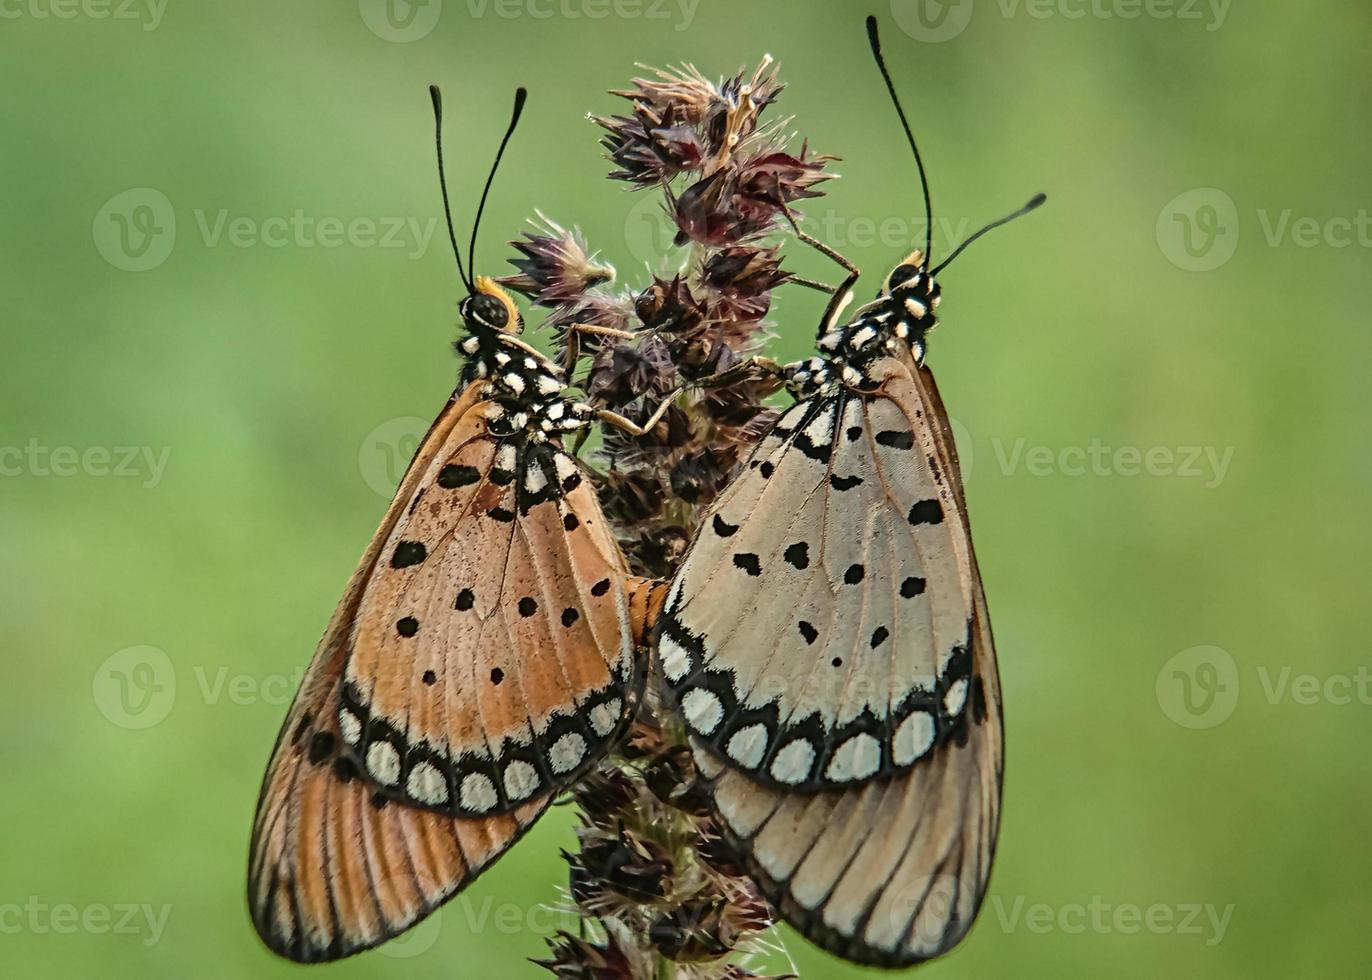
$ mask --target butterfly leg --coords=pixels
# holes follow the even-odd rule
[[[640,425],[618,413],[605,409],[599,409],[595,411],[595,417],[601,422],[612,425],[636,438],[640,438],[648,434],[662,419],[673,403],[676,396],[681,392],[682,388],[678,387],[671,392],[662,402],[646,422]]]
[[[584,334],[626,340],[633,340],[639,335],[633,332],[592,323],[574,323],[569,326],[567,338],[567,350],[564,362],[564,370],[570,373],[574,367],[580,355],[580,337]]]
[[[858,267],[836,250],[805,232],[799,226],[794,214],[788,206],[783,203],[781,209],[790,224],[795,235],[799,241],[819,251],[843,267],[848,274],[840,286],[832,290],[824,289],[832,294],[821,322],[820,335],[826,333],[833,328],[843,310],[851,300],[854,287],[860,275]],[[808,280],[801,284],[812,285]]]
[[[838,291],[838,287],[814,280],[794,275],[790,275],[786,281],[828,294],[832,295]]]
[[[737,364],[719,373],[691,381],[692,387],[709,388],[724,387],[748,378],[753,375],[754,379],[777,378],[783,375],[784,367],[772,359],[761,356],[753,356],[741,361]]]

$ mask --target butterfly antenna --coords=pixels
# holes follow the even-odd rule
[[[930,273],[931,278],[936,276],[972,243],[988,232],[1033,211],[1046,202],[1046,194],[1040,193],[1034,196],[1026,205],[1014,212],[990,223],[967,238],[941,263]]]
[[[509,125],[501,142],[481,196],[475,220],[473,224],[468,256],[468,266],[474,269],[474,253],[479,227],[489,191],[506,148],[520,119],[527,97],[527,91],[523,86],[516,89],[514,105]]]
[[[442,96],[438,85],[431,85],[429,89],[435,117],[435,137],[440,185],[449,238],[459,270],[459,275],[469,291],[474,292],[474,286],[464,267],[456,237],[447,187],[443,152],[442,129]]]
[[[932,210],[930,189],[922,159],[905,112],[898,97],[891,75],[884,60],[881,50],[877,19],[873,15],[866,18],[866,27],[873,56],[885,82],[889,95],[898,115],[916,162],[921,182],[926,213],[926,248],[924,252],[926,263],[931,262],[932,238]]]

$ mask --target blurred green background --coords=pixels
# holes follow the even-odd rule
[[[503,271],[509,239],[536,207],[581,228],[631,282],[659,246],[654,201],[610,184],[587,111],[611,112],[635,65],[692,62],[713,78],[772,53],[790,84],[779,107],[816,149],[844,157],[827,197],[805,208],[821,233],[876,278],[924,234],[914,171],[866,50],[861,7],[813,0],[452,0],[209,4],[156,0],[2,0],[0,10],[4,313],[0,430],[4,678],[0,970],[13,977],[289,976],[255,939],[243,899],[248,830],[262,769],[291,692],[416,436],[451,390],[457,282],[440,226],[426,84],[446,85],[456,216],[465,225],[516,83],[531,88],[530,106],[489,209],[478,268]],[[1372,807],[1366,584],[1369,576],[1368,311],[1372,306],[1371,12],[1356,4],[1255,5],[1163,0],[897,0],[873,5],[931,170],[941,246],[1044,189],[1048,207],[979,244],[943,276],[945,302],[930,356],[970,460],[969,501],[998,636],[1008,724],[1006,800],[998,866],[981,920],[961,950],[922,971],[934,977],[1354,975],[1370,953],[1366,815]],[[563,808],[415,936],[318,972],[337,977],[533,977],[563,874],[572,814]],[[778,296],[778,356],[806,351],[822,298],[800,289]],[[806,978],[858,975],[783,929],[777,936]],[[793,269],[832,278],[824,259],[791,249]]]

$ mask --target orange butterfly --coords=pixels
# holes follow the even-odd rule
[[[742,471],[711,507],[674,579],[656,627],[656,655],[661,674],[687,730],[720,825],[779,914],[819,945],[850,960],[885,966],[908,965],[946,952],[969,930],[987,886],[999,820],[1003,735],[995,653],[948,416],[923,356],[941,293],[934,277],[968,244],[1005,218],[972,236],[935,270],[917,250],[889,274],[875,299],[841,322],[859,274],[855,266],[796,227],[797,235],[844,265],[849,277],[834,292],[818,331],[819,356],[777,370],[797,400],[756,447]],[[875,20],[868,18],[869,39],[903,123],[905,119],[880,53]],[[1041,194],[1017,215],[1042,204]]]
[[[593,489],[560,439],[602,420],[643,435],[662,413],[640,428],[620,416],[568,400],[560,367],[519,338],[523,320],[511,297],[487,277],[468,278],[484,202],[527,95],[519,89],[511,121],[482,194],[464,267],[448,212],[448,232],[469,294],[459,307],[466,333],[456,346],[466,357],[459,389],[431,426],[335,611],[282,728],[266,772],[253,828],[248,893],[253,922],[272,951],[298,961],[330,960],[377,945],[411,926],[471,881],[515,842],[569,784],[605,753],[625,729],[641,694],[644,671],[629,621],[634,584]],[[442,161],[440,94],[433,89],[443,201],[448,208]]]

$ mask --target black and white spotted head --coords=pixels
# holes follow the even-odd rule
[[[923,253],[917,250],[904,258],[887,276],[876,298],[858,309],[847,323],[840,325],[824,325],[816,342],[819,350],[838,361],[860,371],[875,358],[897,354],[907,347],[917,362],[922,360],[925,348],[925,336],[937,323],[935,312],[940,302],[941,290],[929,272]]]

